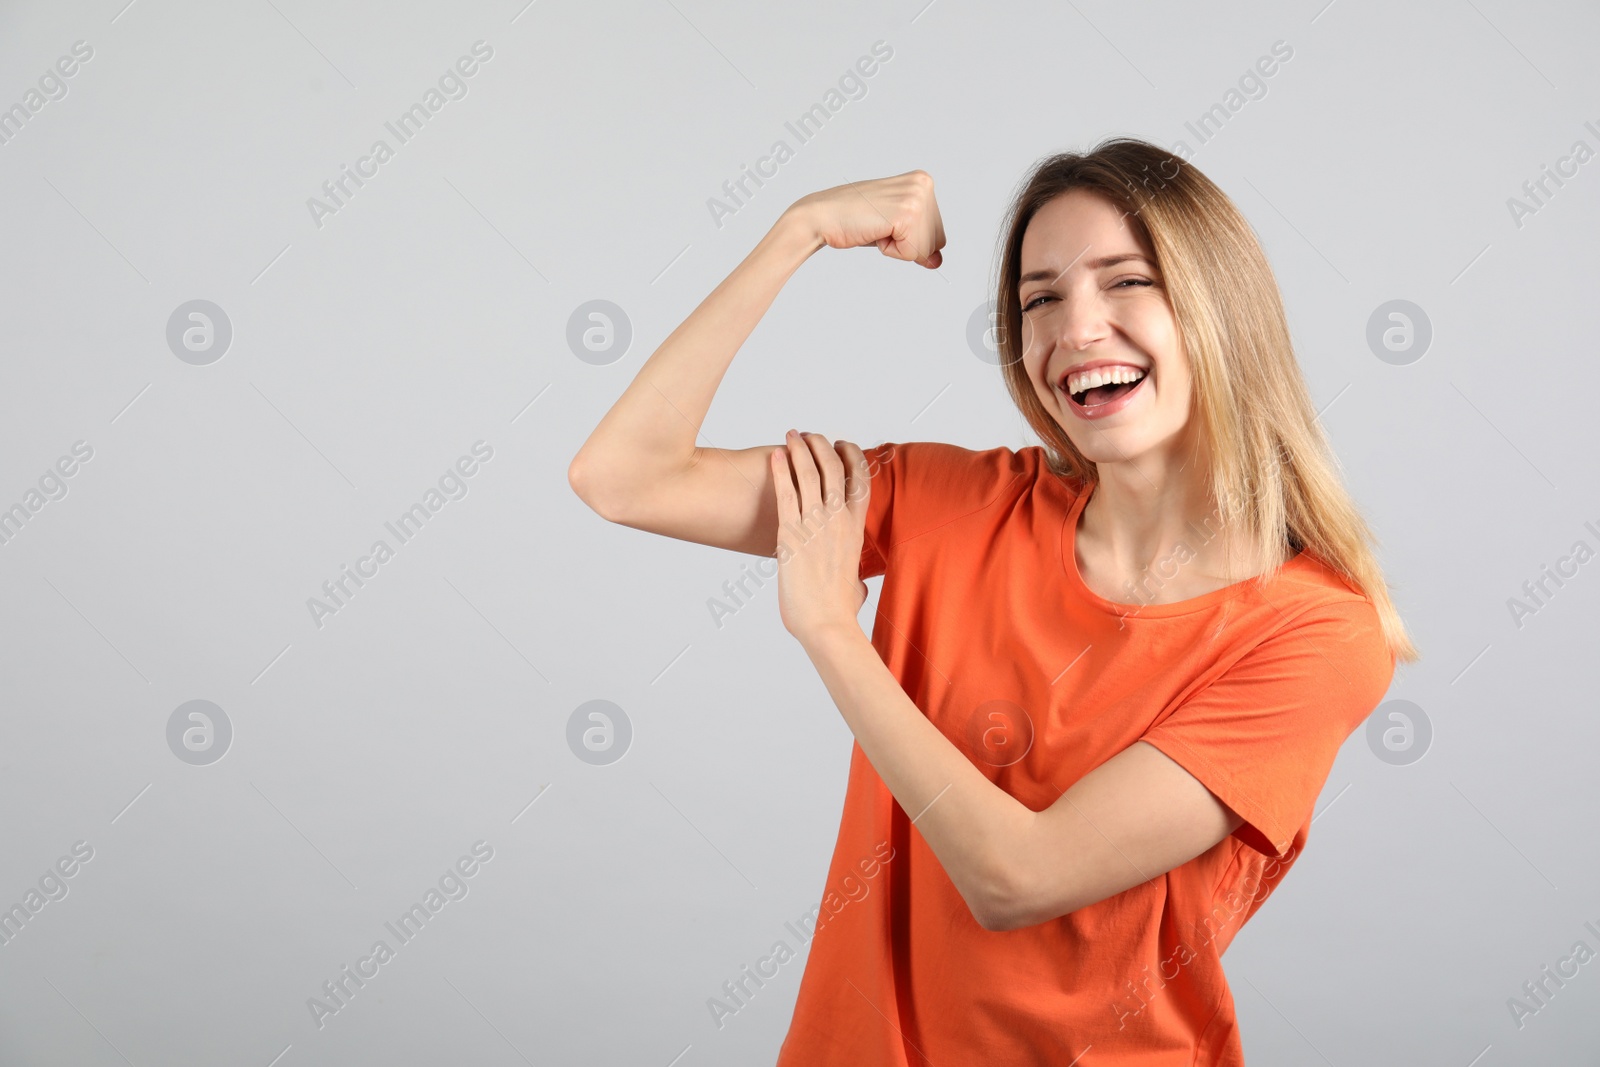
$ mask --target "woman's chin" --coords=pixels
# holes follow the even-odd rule
[[[1152,446],[1146,435],[1133,428],[1109,428],[1103,431],[1086,431],[1080,426],[1070,427],[1062,426],[1068,438],[1082,455],[1089,461],[1097,465],[1113,463],[1126,463],[1135,461],[1149,452]]]

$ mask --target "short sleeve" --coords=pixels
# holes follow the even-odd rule
[[[863,450],[871,480],[859,571],[861,580],[885,574],[892,547],[986,507],[1028,473],[1030,463],[1037,464],[1036,449],[1017,452],[1003,446],[979,452],[943,442],[885,442]]]
[[[1395,661],[1387,648],[1375,608],[1364,597],[1313,607],[1251,649],[1215,680],[1192,695],[1140,737],[1180,764],[1245,821],[1233,835],[1268,857],[1284,858],[1296,834],[1307,824],[1342,744],[1380,703],[1392,679]]]
[[[870,481],[867,515],[864,522],[862,551],[858,576],[863,580],[884,574],[892,525],[890,504],[894,496],[897,469],[903,468],[903,461],[896,458],[902,445],[886,442],[864,450]]]

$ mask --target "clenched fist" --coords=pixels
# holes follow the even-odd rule
[[[933,179],[925,171],[916,170],[897,176],[854,182],[809,194],[794,203],[787,211],[804,221],[809,231],[831,248],[851,248],[875,244],[884,255],[936,269],[941,265],[945,235],[934,193]]]

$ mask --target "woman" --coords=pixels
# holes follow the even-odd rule
[[[1386,592],[1367,528],[1343,489],[1296,363],[1276,283],[1250,228],[1228,199],[1194,167],[1146,142],[1118,139],[1041,161],[1022,184],[1010,210],[995,304],[1003,378],[1043,446],[975,451],[936,442],[885,443],[869,450],[792,430],[781,448],[699,449],[694,440],[722,374],[784,282],[813,251],[875,244],[885,255],[937,268],[945,240],[929,177],[923,171],[816,192],[794,203],[752,252],[656,351],[572,461],[572,487],[610,521],[778,560],[781,618],[807,651],[855,737],[846,799],[819,920],[779,1065],[1241,1065],[1244,1060],[1220,955],[1301,853],[1319,792],[1341,744],[1384,697],[1397,661],[1417,658]],[[870,645],[856,622],[868,576],[885,576]]]

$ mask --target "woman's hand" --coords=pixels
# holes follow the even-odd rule
[[[859,630],[857,615],[868,590],[858,576],[870,487],[870,476],[864,454],[854,443],[842,440],[831,446],[826,438],[816,434],[799,435],[790,430],[784,448],[774,449],[770,458],[776,489],[779,529],[775,556],[778,562],[780,612],[785,628],[803,644],[841,626]]]
[[[897,176],[850,183],[803,196],[787,210],[803,220],[814,236],[832,248],[851,248],[875,244],[885,256],[914,262],[934,270],[941,265],[945,234],[934,194],[933,179],[925,171],[916,170]]]

